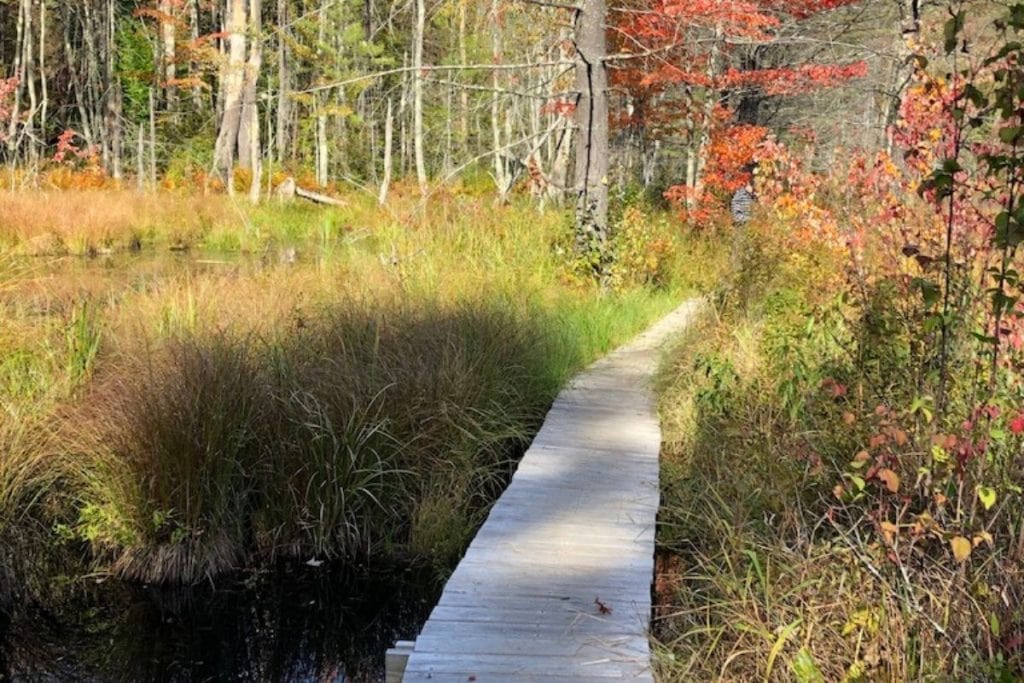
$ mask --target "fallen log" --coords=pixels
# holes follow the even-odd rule
[[[344,206],[346,202],[325,195],[309,191],[297,186],[294,193],[298,196],[313,202],[335,206]]]
[[[279,200],[284,200],[291,199],[297,196],[316,203],[325,204],[333,206],[344,206],[345,202],[341,200],[318,193],[303,189],[296,184],[293,178],[289,177],[277,186],[275,193]]]

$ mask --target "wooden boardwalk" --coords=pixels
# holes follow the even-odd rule
[[[500,497],[446,586],[408,659],[403,681],[442,683],[537,681],[571,682],[616,680],[651,681],[648,638],[654,553],[655,519],[659,504],[658,461],[661,438],[654,394],[648,386],[664,340],[687,324],[696,304],[689,301],[622,348],[590,366],[561,392],[504,494]]]

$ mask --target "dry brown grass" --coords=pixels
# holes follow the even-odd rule
[[[141,193],[123,190],[64,191],[0,192],[0,241],[16,252],[29,255],[45,255],[66,253],[83,254],[125,249],[152,239],[158,234],[169,243],[190,244],[213,226],[239,222],[239,213],[226,197],[161,193]]]

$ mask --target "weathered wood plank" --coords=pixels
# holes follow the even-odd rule
[[[510,485],[495,505],[449,581],[410,655],[403,681],[544,681],[563,682],[625,680],[651,682],[648,639],[655,519],[659,503],[658,462],[661,434],[649,380],[656,366],[659,348],[668,336],[685,325],[695,305],[690,302],[572,380],[556,400],[528,452],[523,456]]]
[[[488,654],[456,655],[444,653],[422,653],[414,651],[409,660],[403,681],[434,681],[446,674],[462,675],[464,682],[472,675],[481,683],[490,680],[492,675],[512,676],[517,680],[548,680],[557,676],[585,677],[589,680],[645,680],[635,673],[635,664],[630,661],[621,661],[606,652],[584,652],[581,658],[543,656],[525,657],[513,655],[494,655]],[[649,674],[646,680],[651,680]]]

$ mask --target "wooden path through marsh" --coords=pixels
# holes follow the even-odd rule
[[[649,385],[664,341],[687,324],[697,304],[691,300],[634,339],[576,376],[557,398],[506,491],[500,497],[446,585],[441,598],[414,644],[403,646],[408,653],[404,682],[604,681],[611,680],[652,681],[648,640],[654,555],[655,521],[659,503],[659,455],[661,435],[654,394]],[[401,649],[388,652],[404,659]]]

